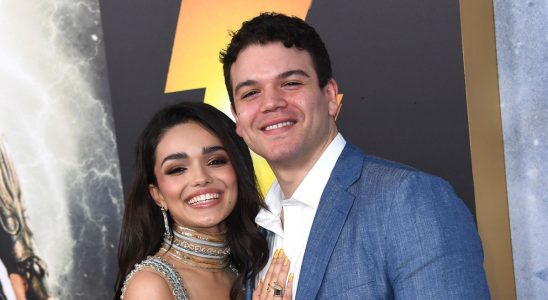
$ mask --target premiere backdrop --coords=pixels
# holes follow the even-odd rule
[[[442,177],[449,181],[474,214],[475,206],[471,163],[458,1],[430,0],[345,1],[343,6],[339,1],[171,0],[162,1],[130,0],[109,1],[101,0],[18,2],[0,0],[0,136],[2,163],[10,183],[19,182],[21,198],[2,201],[2,218],[13,221],[14,216],[33,234],[25,236],[35,256],[47,265],[48,276],[43,280],[51,295],[61,299],[106,299],[111,297],[116,269],[116,249],[123,209],[123,188],[127,189],[132,179],[133,146],[137,136],[154,112],[166,105],[180,101],[207,102],[230,114],[218,54],[229,40],[229,31],[239,28],[241,22],[263,11],[279,11],[304,18],[319,31],[332,57],[335,79],[339,82],[341,106],[338,122],[342,135],[371,154],[405,163]],[[2,289],[9,300],[13,298],[6,266],[8,259],[0,258],[0,278]],[[273,176],[262,160],[256,159],[257,167],[263,189],[268,188]],[[12,252],[9,244],[2,239],[0,254]],[[5,226],[1,227],[9,238],[14,227]]]
[[[141,0],[100,1],[116,129],[124,188],[131,182],[133,145],[139,132],[152,114],[164,105],[178,101],[205,101],[221,109],[230,115],[228,98],[224,86],[219,54],[229,40],[228,31],[238,29],[242,21],[264,10],[281,11],[304,18],[319,31],[332,57],[335,78],[339,84],[342,102],[338,123],[343,135],[369,153],[409,164],[448,179],[474,213],[474,201],[467,122],[458,2],[447,0],[375,1],[346,1],[344,5],[334,1],[282,1],[222,0],[207,2],[194,0],[153,2]],[[272,178],[261,163],[259,169],[264,188],[268,187]]]

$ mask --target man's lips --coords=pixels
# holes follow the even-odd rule
[[[290,126],[296,123],[292,121],[283,121],[278,123],[272,124],[267,126],[262,129],[264,131],[269,131],[285,127]]]
[[[205,193],[193,197],[188,200],[187,203],[191,205],[194,205],[203,203],[208,201],[215,200],[219,199],[221,195],[220,193]]]

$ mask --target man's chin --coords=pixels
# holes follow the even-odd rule
[[[264,158],[269,164],[284,164],[288,162],[294,161],[297,153],[294,149],[290,149],[279,146],[272,146],[272,148],[268,149],[262,154],[257,153]]]

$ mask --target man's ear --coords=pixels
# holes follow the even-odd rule
[[[241,130],[239,126],[238,117],[238,115],[235,109],[235,106],[233,102],[230,107],[231,107],[231,112],[235,120],[236,126],[235,130],[237,134],[241,137],[242,137]]]
[[[328,100],[328,107],[329,115],[334,118],[337,116],[339,109],[340,104],[338,98],[338,86],[336,82],[333,78],[329,79],[325,87],[324,88],[324,94],[325,92]]]
[[[148,191],[149,189],[149,193],[153,199],[156,204],[160,207],[163,207],[167,212],[167,204],[158,188],[154,185],[153,184],[149,184]]]

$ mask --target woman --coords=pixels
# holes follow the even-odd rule
[[[247,146],[235,132],[234,124],[226,115],[209,105],[202,103],[179,103],[165,108],[156,114],[143,131],[136,146],[136,175],[126,203],[119,247],[119,272],[117,277],[115,298],[132,299],[242,299],[245,280],[255,277],[268,260],[268,246],[266,240],[258,233],[254,218],[263,205],[257,187],[251,157]],[[285,267],[272,271],[273,277],[284,279],[288,275]]]

